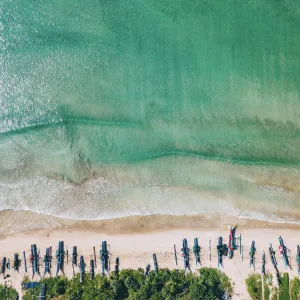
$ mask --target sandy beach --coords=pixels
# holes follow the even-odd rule
[[[1,257],[6,256],[13,262],[14,253],[22,254],[25,249],[28,259],[30,244],[36,244],[43,258],[46,247],[52,246],[55,251],[59,240],[64,240],[69,253],[69,262],[73,246],[78,246],[78,255],[83,255],[88,266],[93,254],[93,246],[96,246],[97,262],[96,273],[101,272],[99,261],[100,244],[104,239],[108,242],[110,254],[110,267],[113,271],[116,256],[120,258],[120,268],[144,268],[148,263],[152,266],[152,254],[157,253],[159,268],[183,268],[183,260],[180,253],[182,238],[187,238],[190,248],[193,248],[193,239],[197,236],[201,250],[201,266],[217,267],[217,253],[216,248],[218,237],[222,236],[227,244],[230,225],[237,226],[237,235],[242,234],[244,248],[243,259],[237,250],[232,260],[224,259],[224,266],[221,270],[229,276],[235,284],[233,299],[249,299],[247,293],[244,280],[254,270],[249,268],[249,248],[253,239],[256,243],[256,271],[260,273],[261,263],[261,255],[264,250],[267,255],[266,271],[273,273],[273,268],[268,256],[268,246],[271,241],[276,252],[280,272],[286,271],[278,251],[278,236],[282,236],[289,250],[290,258],[293,270],[289,271],[291,277],[297,274],[296,261],[296,247],[299,242],[297,236],[300,232],[300,228],[296,225],[291,224],[271,223],[246,219],[232,219],[218,215],[172,216],[159,216],[137,217],[96,221],[83,221],[65,220],[29,212],[21,212],[7,211],[2,213],[1,218],[2,231],[0,243],[1,247]],[[23,259],[20,272],[16,273],[12,269],[6,273],[10,275],[6,282],[21,292],[21,281],[24,276]],[[191,252],[191,269],[193,273],[197,271],[193,254]],[[72,277],[71,262],[66,265],[65,274]],[[174,244],[176,245],[178,256],[178,267],[174,259]],[[209,240],[211,240],[211,259],[210,261]],[[27,275],[31,277],[33,273],[29,270]],[[2,276],[0,282],[5,283]],[[8,222],[14,222],[14,226]],[[39,280],[36,276],[33,280]],[[43,273],[43,266],[40,271]]]

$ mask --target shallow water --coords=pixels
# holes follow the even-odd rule
[[[0,4],[0,208],[27,209],[71,218],[88,219],[150,213],[179,214],[206,211],[223,211],[237,215],[273,219],[298,220],[300,201],[299,171],[300,153],[300,65],[299,46],[300,9],[295,1],[200,1],[165,0],[113,1],[99,0],[46,3],[39,1],[3,0]]]

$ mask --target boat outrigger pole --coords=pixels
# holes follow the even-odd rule
[[[119,257],[116,257],[115,264],[115,275],[118,276],[119,272]]]
[[[255,245],[255,241],[252,241],[251,247],[249,252],[250,262],[250,269],[252,265],[255,271],[255,256],[256,250]]]
[[[43,283],[40,294],[39,299],[41,300],[45,300],[46,298],[46,287],[45,283]]]
[[[94,260],[92,258],[90,261],[90,280],[93,280],[95,275],[95,271],[94,268],[95,268],[94,264]]]
[[[102,268],[102,276],[106,275],[105,274],[105,270],[109,271],[108,269],[109,253],[108,249],[107,248],[107,243],[108,242],[104,241],[102,243],[102,249],[100,251],[100,257]]]
[[[174,257],[176,264],[176,266],[178,266],[177,253],[176,249],[176,245],[174,243]]]
[[[24,267],[24,272],[27,273],[27,264],[25,251],[23,251],[23,255]]]
[[[56,252],[57,266],[56,275],[57,277],[60,270],[64,275],[64,262],[65,254],[64,247],[64,243],[63,241],[59,241],[58,248]]]
[[[194,241],[193,251],[195,255],[196,265],[199,263],[200,264],[201,264],[200,257],[200,251],[201,249],[199,245],[198,244],[198,238],[195,238]]]
[[[190,248],[189,250],[188,246],[187,239],[183,239],[182,244],[183,245],[181,249],[183,258],[184,260],[184,266],[185,270],[190,268],[189,255]]]
[[[50,246],[49,249],[49,254],[51,259],[50,260],[49,265],[51,271],[52,265],[52,246]]]
[[[279,251],[282,256],[284,264],[286,268],[287,269],[290,265],[289,266],[289,261],[287,253],[287,249],[285,245],[281,236],[279,236]]]
[[[297,250],[296,259],[298,267],[298,275],[300,275],[300,247],[298,244],[297,246]]]
[[[79,266],[80,274],[80,283],[84,282],[83,281],[83,277],[85,273],[85,266],[84,257],[82,256],[80,256]]]
[[[97,268],[97,264],[96,255],[96,250],[94,245],[93,248],[93,252],[94,262],[95,268]]]
[[[77,246],[73,246],[72,259],[72,264],[73,274],[75,277],[75,272],[74,267],[77,266]]]
[[[153,256],[154,270],[157,275],[158,272],[158,264],[156,255],[154,252]]]
[[[234,245],[234,237],[232,227],[230,227],[229,237],[228,248],[228,258],[231,259],[232,259],[233,255]]]
[[[263,250],[262,257],[262,275],[265,276],[265,270],[266,258],[265,253]]]

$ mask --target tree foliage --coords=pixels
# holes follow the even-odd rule
[[[292,279],[290,283],[290,292],[291,300],[296,300],[300,299],[300,279],[296,277]]]
[[[0,285],[0,299],[13,300],[15,300],[18,295],[17,291],[14,289],[9,287],[3,286],[5,285]]]
[[[289,275],[288,273],[284,273],[282,274],[281,275],[281,283],[279,289],[279,298],[282,300],[288,300],[290,299],[289,290]]]
[[[266,300],[270,300],[271,293],[272,281],[272,275],[270,274],[268,274],[264,276],[263,283],[264,289],[263,287],[264,297],[263,299]]]
[[[262,282],[261,275],[256,273],[255,273],[251,275],[245,280],[248,292],[252,300],[259,300],[263,299],[262,294]]]
[[[113,271],[110,277],[103,277],[98,273],[93,280],[89,280],[88,274],[86,274],[82,284],[79,280],[79,274],[69,280],[65,277],[59,277],[46,279],[42,279],[42,282],[46,283],[46,287],[47,299],[74,300],[121,300],[125,299],[132,300],[175,300],[180,299],[187,300],[208,299],[206,300],[219,299],[224,299],[226,295],[232,295],[232,286],[228,277],[223,273],[216,269],[208,268],[203,268],[199,270],[199,276],[196,274],[186,274],[181,270],[174,270],[162,269],[156,274],[152,271],[145,277],[142,269],[136,270],[126,269],[121,271],[116,275]],[[41,286],[25,292],[24,300],[32,299],[32,296],[38,296],[40,292]]]

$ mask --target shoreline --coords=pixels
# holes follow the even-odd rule
[[[23,211],[8,210],[0,212],[0,238],[4,236],[30,230],[38,230],[42,229],[49,230],[53,230],[57,228],[64,228],[80,230],[93,230],[97,229],[98,232],[104,232],[111,235],[118,234],[128,234],[184,229],[216,228],[223,229],[229,226],[238,226],[239,229],[246,228],[259,229],[257,228],[282,229],[300,229],[300,224],[287,222],[275,222],[239,217],[234,217],[221,213],[203,213],[191,215],[157,215],[135,216],[97,220],[79,220],[65,219],[44,214],[36,213],[29,211]]]
[[[3,214],[16,212],[14,213],[30,213],[39,215],[46,216],[63,220],[67,220],[77,222],[86,221],[93,222],[110,220],[114,219],[118,219],[118,220],[135,217],[149,217],[154,216],[177,217],[185,217],[187,218],[196,216],[209,215],[225,215],[232,218],[237,219],[247,219],[262,222],[270,223],[285,224],[300,225],[300,218],[298,221],[286,220],[275,215],[275,219],[268,219],[268,216],[263,214],[262,213],[263,217],[257,218],[250,216],[240,214],[235,215],[220,211],[205,211],[192,213],[174,214],[160,214],[156,213],[142,214],[144,215],[138,214],[128,215],[113,217],[108,217],[96,219],[77,219],[66,217],[57,216],[55,215],[42,212],[38,212],[31,210],[21,210],[9,209],[5,209],[0,211],[0,218],[2,213]]]

